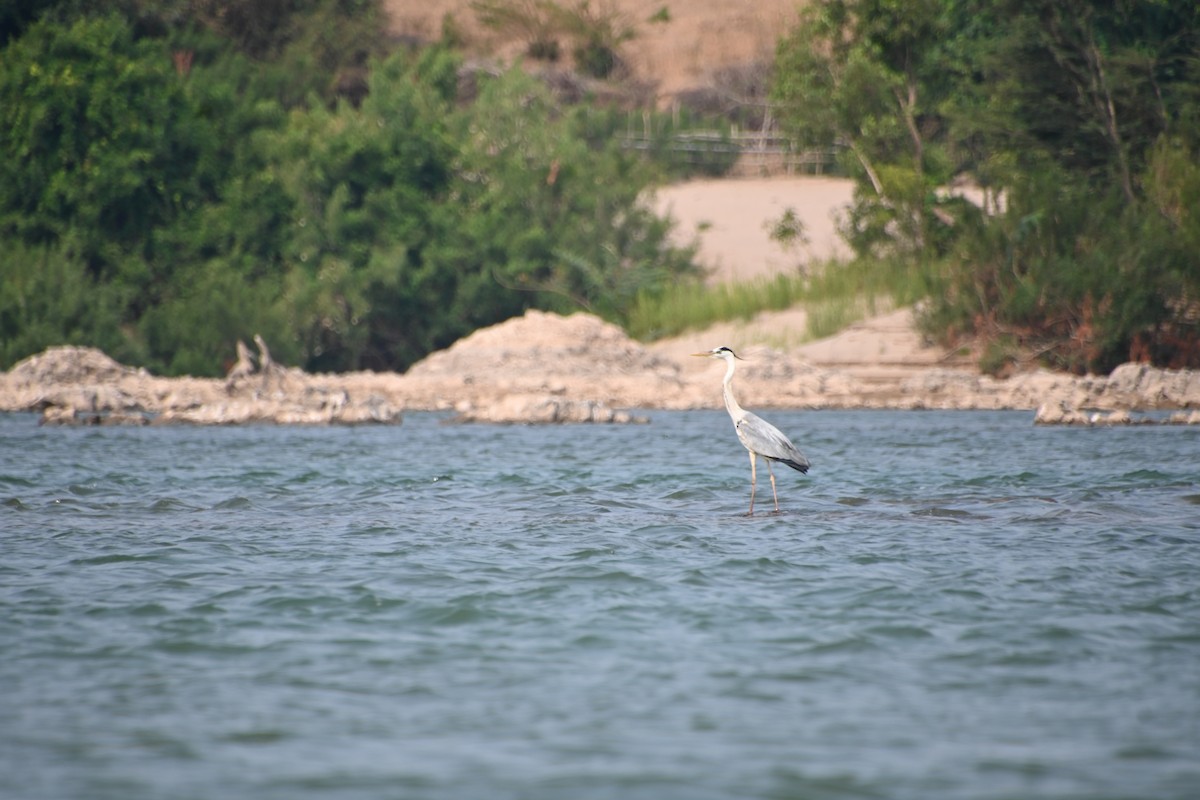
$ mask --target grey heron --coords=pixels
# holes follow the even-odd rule
[[[780,511],[771,461],[777,461],[804,473],[808,471],[810,463],[806,456],[777,428],[739,405],[732,392],[732,381],[735,371],[735,360],[742,360],[730,348],[722,346],[706,352],[691,355],[723,360],[727,366],[723,382],[723,395],[726,408],[733,422],[738,438],[749,452],[751,467],[751,491],[749,515],[753,515],[756,486],[756,460],[761,455],[767,463],[775,504],[775,511]]]

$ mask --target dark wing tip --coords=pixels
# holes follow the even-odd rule
[[[810,464],[807,460],[799,461],[788,459],[781,459],[780,461],[788,466],[801,472],[802,473],[806,474],[810,468]]]

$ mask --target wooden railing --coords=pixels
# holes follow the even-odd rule
[[[833,169],[836,163],[836,152],[834,148],[799,148],[790,140],[776,134],[756,132],[736,132],[726,135],[716,132],[693,132],[677,134],[669,139],[666,144],[649,137],[630,132],[620,136],[622,147],[640,150],[663,147],[692,165],[713,166],[734,162],[728,174],[744,177],[789,174],[823,174]]]

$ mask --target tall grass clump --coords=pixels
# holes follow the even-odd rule
[[[632,336],[642,340],[654,340],[732,320],[748,320],[760,312],[783,310],[800,304],[808,313],[808,337],[813,339],[831,335],[880,308],[909,305],[927,296],[932,284],[930,269],[906,260],[881,260],[861,258],[846,262],[832,260],[810,268],[807,274],[800,272],[747,281],[712,285],[695,282],[677,283],[654,293],[644,292],[637,296],[628,316],[627,328]]]
[[[639,339],[650,340],[672,336],[687,330],[705,327],[716,322],[737,319],[749,319],[761,311],[786,309],[803,297],[805,279],[799,275],[781,274],[773,278],[712,285],[707,285],[699,281],[678,283],[660,291],[639,293],[629,311],[627,327],[631,335]]]

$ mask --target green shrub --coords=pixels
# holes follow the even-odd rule
[[[64,246],[30,246],[10,241],[0,247],[0,353],[0,365],[8,366],[47,347],[66,344],[97,346],[117,359],[138,362],[145,356],[121,330],[127,298],[115,286],[94,281],[85,262]]]
[[[1018,346],[1014,338],[1010,335],[1004,335],[987,341],[979,360],[979,370],[985,374],[995,377],[1004,377],[1013,365],[1017,363],[1019,355]]]

